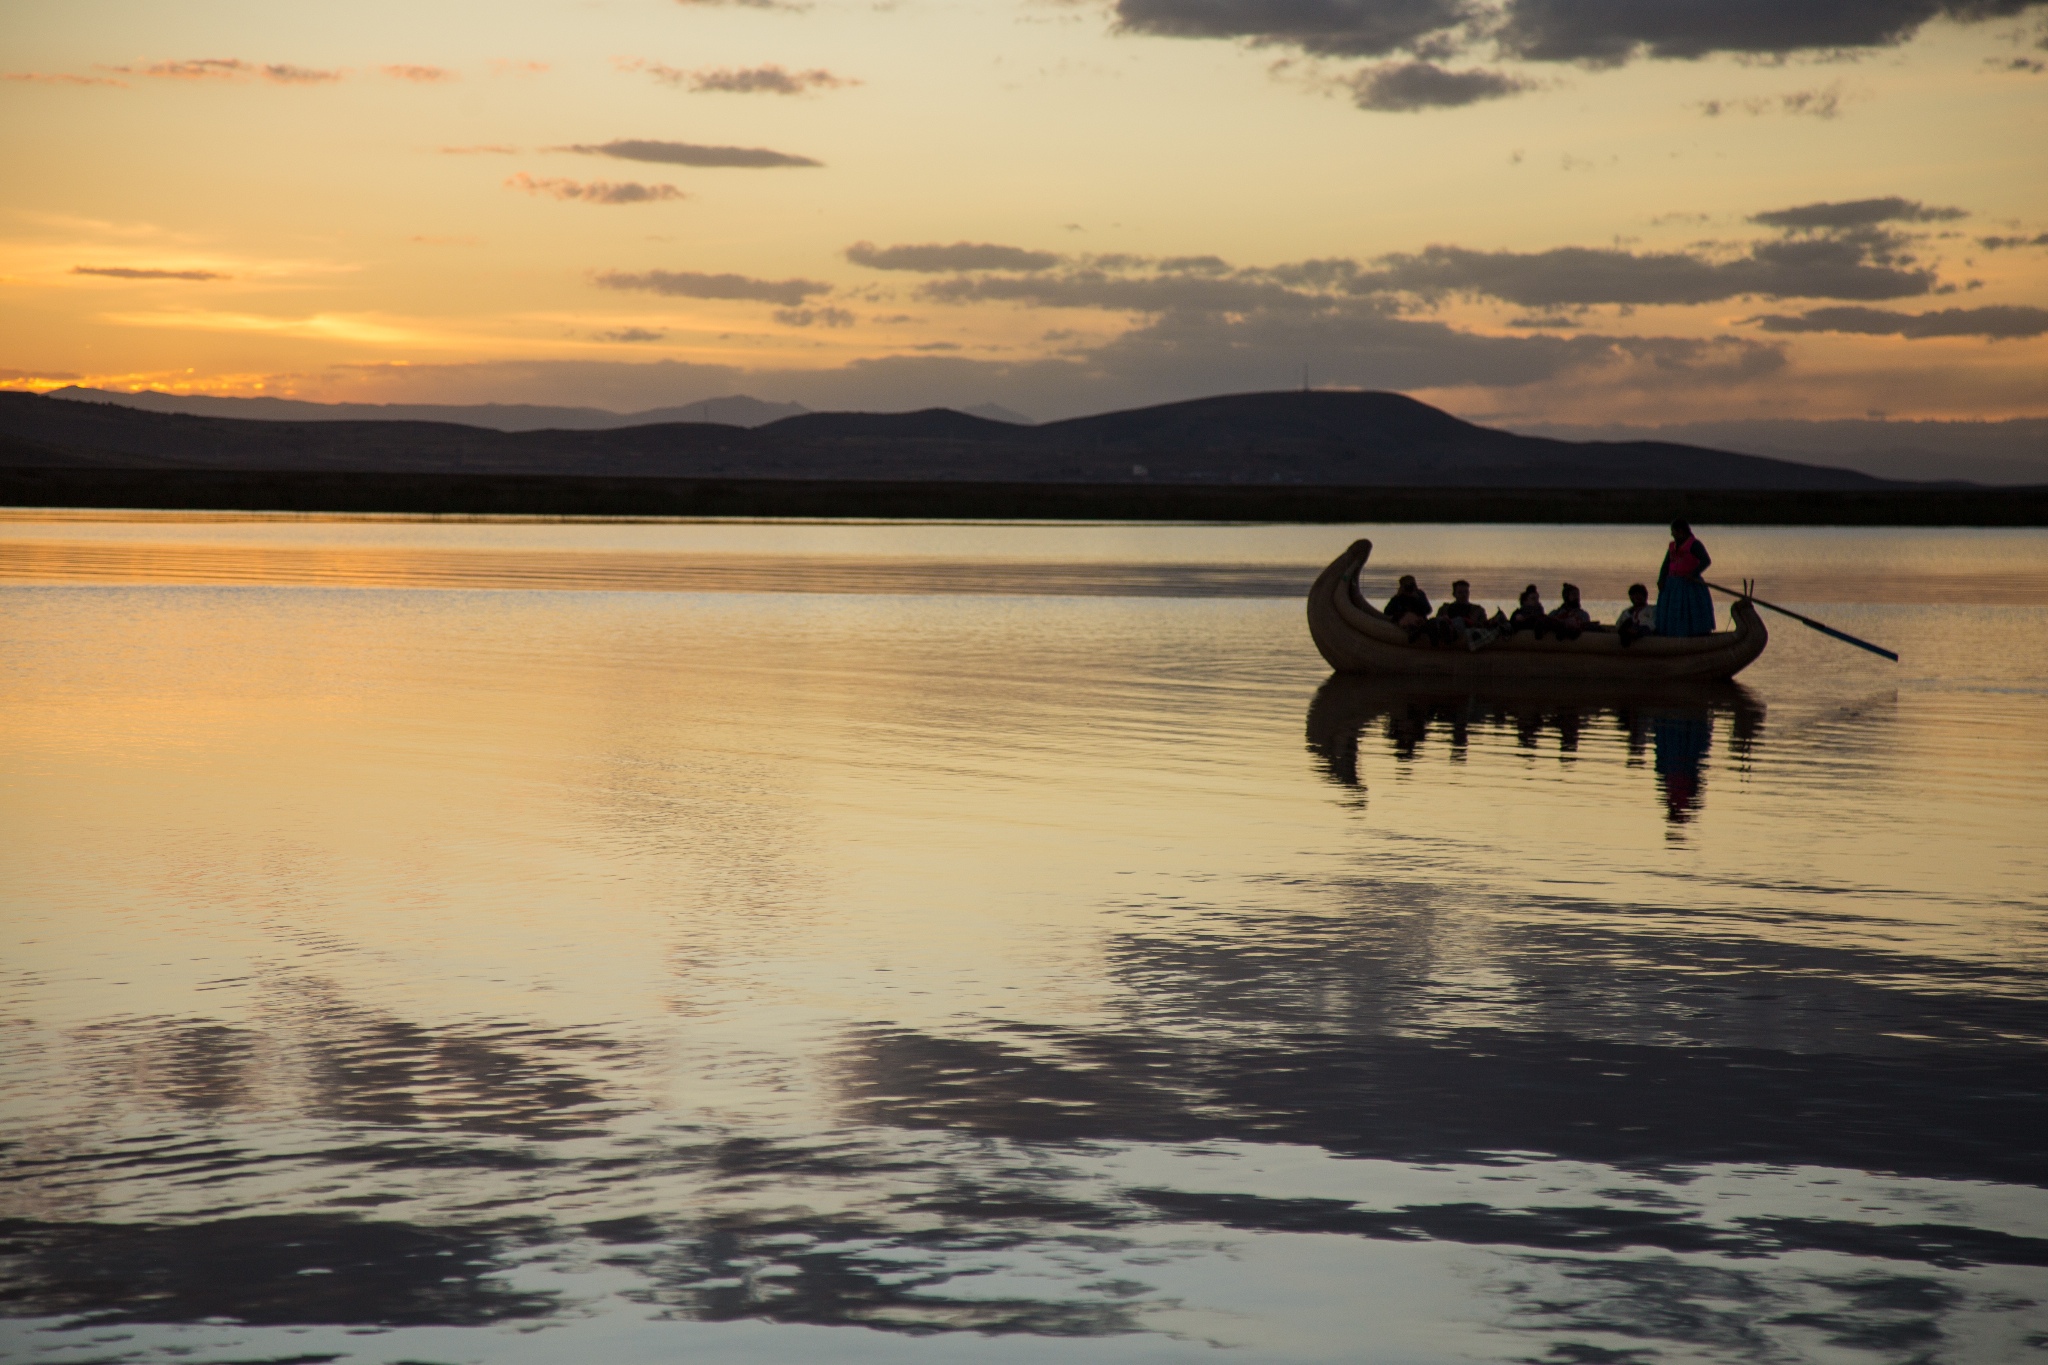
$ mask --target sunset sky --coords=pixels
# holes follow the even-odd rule
[[[999,403],[1039,419],[1216,393],[1312,385],[1401,389],[1470,417],[1506,421],[1665,421],[1733,417],[1998,417],[2048,414],[2048,4],[2009,0],[1655,0],[813,0],[517,0],[350,4],[9,0],[0,32],[0,387],[41,390],[69,384],[341,401],[571,403],[632,410],[739,392],[827,409]]]

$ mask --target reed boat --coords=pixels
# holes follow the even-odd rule
[[[1370,540],[1358,540],[1320,573],[1306,600],[1308,625],[1318,650],[1336,672],[1372,676],[1454,680],[1468,682],[1543,679],[1644,683],[1705,682],[1728,680],[1762,654],[1770,638],[1758,611],[1746,596],[1729,606],[1734,629],[1691,638],[1646,637],[1626,647],[1612,630],[1589,630],[1573,640],[1539,639],[1526,632],[1502,637],[1477,649],[1409,642],[1407,632],[1362,598],[1357,577],[1373,550]]]

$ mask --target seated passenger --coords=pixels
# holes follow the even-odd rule
[[[1437,620],[1459,620],[1475,626],[1485,623],[1487,612],[1483,606],[1472,602],[1469,597],[1469,583],[1465,580],[1457,580],[1452,583],[1452,599],[1441,604],[1436,613]]]
[[[1655,613],[1648,600],[1648,591],[1645,585],[1639,583],[1629,586],[1628,593],[1630,605],[1618,618],[1615,626],[1622,645],[1626,648],[1636,640],[1655,633]]]
[[[1566,583],[1561,586],[1562,604],[1549,618],[1560,639],[1574,639],[1582,632],[1593,627],[1589,613],[1582,606],[1580,589],[1572,584]]]
[[[1397,625],[1413,630],[1427,624],[1430,614],[1430,604],[1412,575],[1403,575],[1399,580],[1397,592],[1387,603],[1383,613]]]
[[[1487,624],[1487,613],[1484,607],[1469,599],[1469,583],[1465,580],[1457,580],[1451,585],[1452,599],[1443,603],[1438,607],[1432,629],[1432,638],[1439,643],[1449,644],[1462,642],[1469,631],[1481,629]]]
[[[1540,639],[1549,625],[1549,618],[1540,601],[1540,594],[1535,584],[1528,584],[1520,595],[1518,608],[1507,618],[1506,627],[1511,634],[1525,629],[1533,631]]]

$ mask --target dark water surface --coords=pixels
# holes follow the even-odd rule
[[[1567,572],[1603,605],[1654,566],[1661,542],[1628,528],[620,526],[20,515],[0,520],[0,798],[6,1168],[0,1186],[0,1355],[52,1362],[1513,1361],[2009,1361],[2048,1355],[2048,534],[1703,529],[1726,575],[1903,653],[1895,667],[1773,618],[1773,646],[1740,686],[1645,694],[1459,693],[1330,680],[1303,629],[1298,595],[1321,562],[1360,532],[1379,542],[1368,584],[1415,567],[1434,595],[1457,569],[1490,601]]]

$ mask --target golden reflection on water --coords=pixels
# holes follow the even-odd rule
[[[1575,580],[1594,604],[1622,603],[1629,582],[1652,578],[1662,546],[1657,532],[1626,526],[1573,527],[1569,531],[1493,526],[1306,527],[1269,525],[1035,524],[550,519],[509,517],[107,512],[0,509],[0,582],[133,582],[631,591],[1300,596],[1335,547],[1366,534],[1380,547],[1364,577],[1368,592],[1388,595],[1398,574],[1413,571],[1439,597],[1454,577],[1469,578],[1477,598],[1511,600],[1532,579],[1552,598],[1558,581]],[[2048,605],[2048,537],[2037,531],[1722,528],[1712,530],[1718,574],[1758,579],[1761,591],[1785,601],[1968,605]]]
[[[475,544],[294,545],[295,523],[170,548],[191,558],[336,557],[322,587],[42,583],[0,589],[0,853],[11,941],[1,1004],[16,1026],[0,1214],[25,1220],[16,1275],[40,1324],[94,1315],[201,1358],[536,1359],[516,1328],[552,1321],[556,1351],[785,1359],[793,1324],[836,1328],[837,1353],[943,1358],[990,1332],[1020,1357],[1105,1357],[1166,1331],[1254,1347],[1262,1360],[1356,1359],[1359,1334],[1385,1330],[1409,1358],[1536,1358],[1574,1342],[1701,1359],[1808,1355],[1804,1328],[1760,1325],[1763,1303],[1878,1339],[1899,1322],[1993,1359],[2040,1319],[2036,1256],[2048,1226],[2028,1124],[2041,1112],[2048,614],[2039,607],[1844,598],[1829,619],[1901,646],[1896,668],[1786,625],[1742,689],[1697,697],[1394,699],[1327,682],[1294,600],[1172,575],[1219,547],[1273,573],[1350,532],[1301,528],[1111,528],[1140,546],[1122,559],[1088,546],[1085,528],[842,531],[823,567],[779,568],[805,528],[656,529],[522,550],[490,525]],[[698,557],[691,572],[806,573],[869,590],[455,592],[341,586],[366,561]],[[1801,551],[1815,576],[1931,553],[1914,532]],[[1660,767],[1659,717],[1706,727],[1681,804]],[[8,552],[72,554],[80,543],[150,572],[162,526]],[[1578,532],[1509,530],[1526,564],[1559,563]],[[218,1272],[244,1244],[278,1260],[276,1281]],[[1959,578],[2015,578],[2009,544],[1964,563]],[[739,1319],[763,1325],[755,1344],[694,1335]],[[124,1266],[154,1266],[150,1304],[119,1287]],[[1867,1287],[1911,1279],[1911,1314]]]

